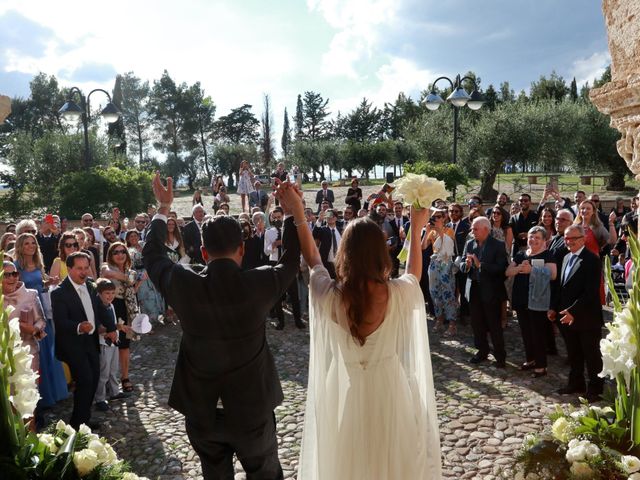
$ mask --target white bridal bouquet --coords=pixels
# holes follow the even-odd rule
[[[444,182],[429,176],[410,173],[406,173],[404,176],[395,182],[397,194],[407,203],[417,208],[430,208],[433,201],[437,199],[445,199],[448,195]],[[397,258],[402,262],[406,262],[408,255],[410,240],[410,231],[407,231],[404,245]]]
[[[27,424],[40,398],[36,383],[38,375],[31,370],[32,356],[29,352],[29,348],[22,345],[18,318],[9,320],[13,307],[4,307],[4,297],[0,289],[0,477],[16,479],[47,479],[138,480],[142,478],[130,472],[127,464],[119,459],[109,443],[96,435],[84,424],[77,431],[62,421],[48,428],[46,432],[38,434],[28,431]],[[3,274],[0,269],[0,282]]]
[[[401,196],[405,202],[417,208],[430,208],[433,201],[437,199],[445,199],[448,195],[444,182],[427,176],[410,173],[406,173],[404,176],[395,182],[397,194]]]

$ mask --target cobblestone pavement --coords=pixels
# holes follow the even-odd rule
[[[523,361],[518,323],[511,319],[505,332],[508,355],[506,370],[496,369],[492,360],[477,366],[470,365],[467,360],[473,352],[470,327],[461,326],[457,337],[451,338],[430,334],[442,445],[444,479],[476,479],[487,480],[512,477],[510,465],[526,434],[540,430],[557,403],[571,399],[557,396],[554,391],[565,383],[568,369],[561,339],[556,338],[561,355],[550,357],[548,376],[536,379],[516,367]],[[135,393],[125,401],[111,402],[112,412],[94,414],[94,419],[104,422],[101,434],[113,441],[120,456],[130,462],[136,472],[156,479],[202,479],[198,460],[185,435],[183,417],[168,407],[167,403],[180,336],[180,327],[175,325],[159,326],[153,335],[148,335],[133,345],[130,377],[135,386]],[[295,479],[302,432],[308,357],[308,332],[296,329],[289,317],[284,331],[276,331],[269,327],[268,338],[275,357],[285,393],[285,401],[276,411],[280,458],[287,479]],[[47,413],[47,420],[68,419],[72,400],[66,400]],[[244,474],[238,472],[236,479],[244,479]]]

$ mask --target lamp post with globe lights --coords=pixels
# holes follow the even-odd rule
[[[441,96],[436,93],[436,83],[441,80],[448,81],[452,89],[451,94],[447,97],[446,101],[452,105],[454,113],[453,140],[453,150],[452,163],[457,164],[457,148],[459,121],[459,109],[466,106],[472,110],[479,110],[485,101],[477,86],[475,79],[469,76],[462,77],[458,74],[454,81],[445,76],[438,77],[433,83],[431,87],[431,91],[425,101],[426,107],[430,110],[437,110],[441,105],[445,103]],[[473,84],[474,88],[471,94],[467,93],[461,83],[467,79]],[[453,191],[453,196],[455,200],[456,190],[454,186]]]
[[[84,159],[85,169],[88,171],[91,165],[91,157],[89,143],[88,127],[91,119],[90,102],[90,97],[93,93],[98,91],[102,92],[107,96],[109,101],[100,114],[105,121],[109,123],[114,123],[119,119],[121,112],[112,102],[111,96],[106,90],[100,89],[94,89],[85,97],[79,88],[73,86],[69,91],[66,103],[62,106],[58,112],[62,115],[64,119],[70,122],[81,120],[83,126],[84,136]],[[80,99],[80,106],[73,99],[75,93]]]

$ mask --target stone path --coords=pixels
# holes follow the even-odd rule
[[[473,367],[467,361],[473,352],[470,328],[462,326],[457,337],[451,339],[435,334],[430,335],[441,434],[444,474],[445,479],[475,479],[488,480],[512,477],[510,465],[526,434],[540,430],[557,403],[569,400],[554,394],[555,390],[565,384],[567,368],[562,340],[556,339],[562,355],[550,357],[548,376],[536,379],[516,368],[522,361],[520,333],[516,322],[511,319],[505,333],[507,349],[509,353],[507,370],[496,369],[492,361]],[[111,403],[112,411],[105,414],[96,412],[93,418],[105,422],[101,434],[113,441],[120,456],[128,461],[137,473],[156,479],[202,479],[198,458],[190,446],[184,430],[183,417],[169,408],[167,403],[180,336],[180,326],[167,325],[157,328],[155,334],[146,336],[132,347],[131,379],[135,384],[135,394],[126,400]],[[268,338],[275,357],[285,393],[285,402],[276,411],[282,465],[287,479],[295,479],[302,432],[308,357],[308,333],[297,330],[289,317],[284,331],[276,331],[269,327]],[[47,420],[68,419],[72,400],[66,400],[47,412]],[[238,473],[236,479],[244,479],[244,474]]]

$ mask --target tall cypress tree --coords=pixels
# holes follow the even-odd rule
[[[575,77],[574,77],[570,85],[570,87],[569,96],[572,101],[577,101],[578,97],[578,92],[577,85]]]
[[[300,93],[297,98],[296,110],[295,121],[295,139],[299,140],[303,137],[304,117],[304,112],[302,98]]]
[[[281,146],[283,154],[285,161],[288,157],[291,141],[291,131],[288,114],[287,108],[285,107],[284,111],[283,130],[281,142]]]

